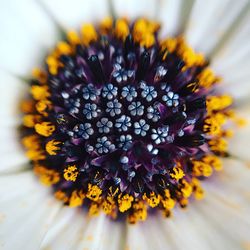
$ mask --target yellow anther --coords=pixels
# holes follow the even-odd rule
[[[75,182],[77,177],[79,173],[78,169],[77,169],[76,165],[71,165],[73,166],[66,166],[68,167],[64,169],[64,176],[65,180]]]
[[[86,195],[86,197],[90,199],[90,200],[97,201],[101,198],[102,190],[96,185],[88,184],[88,191]]]
[[[153,208],[157,206],[158,206],[158,205],[160,202],[160,195],[156,195],[155,192],[151,192],[149,195],[149,196],[145,193],[144,192],[143,199],[143,200],[147,201],[148,205]]]
[[[126,194],[122,196],[122,195],[121,193],[118,197],[118,202],[119,210],[120,212],[124,212],[131,208],[132,203],[134,199],[133,196],[128,195],[130,194]]]
[[[35,109],[35,102],[32,100],[23,100],[22,102],[21,100],[20,108],[23,113],[34,113]]]
[[[147,32],[149,33],[145,33],[143,36],[143,38],[140,43],[141,46],[145,46],[147,48],[151,47],[155,42],[155,38],[154,34]]]
[[[47,110],[51,109],[51,105],[52,106],[50,101],[46,100],[42,100],[36,103],[36,110],[41,114],[44,116],[48,116]]]
[[[69,201],[69,206],[72,207],[77,207],[82,205],[85,197],[85,195],[82,190],[74,190],[71,195]]]
[[[184,197],[184,198],[188,198],[192,193],[192,187],[186,180],[182,179],[181,182],[181,191]]]
[[[63,41],[62,41],[58,43],[56,49],[56,53],[57,51],[58,56],[63,55],[68,55],[72,53],[72,48],[67,42]]]
[[[39,140],[39,136],[34,134],[34,135],[25,136],[22,140],[22,143],[26,149],[33,149],[33,150],[41,148],[40,147]]]
[[[223,166],[222,162],[220,158],[214,155],[207,155],[203,157],[202,160],[205,163],[212,166],[216,171],[218,171],[222,170]]]
[[[92,202],[89,208],[89,215],[92,216],[97,216],[99,214],[100,210],[100,208],[98,204],[93,202]]]
[[[177,44],[177,39],[175,38],[170,38],[163,40],[161,43],[161,50],[163,51],[167,50],[168,52],[172,53],[176,50]]]
[[[134,202],[132,207],[132,211],[128,216],[128,221],[132,224],[136,223],[138,221],[145,221],[147,217],[147,208],[143,201],[136,201],[138,202]]]
[[[34,173],[38,176],[41,183],[47,186],[50,186],[59,182],[60,178],[60,177],[59,173],[52,169],[47,169],[46,167],[38,165],[37,164],[34,168]]]
[[[49,155],[56,155],[57,153],[58,150],[59,152],[60,148],[58,145],[62,144],[61,143],[60,141],[57,141],[53,139],[54,140],[52,140],[48,142],[47,143],[45,147],[46,150]]]
[[[128,36],[130,31],[129,32],[129,27],[127,22],[123,19],[118,19],[115,24],[115,35],[119,38],[123,40]]]
[[[197,78],[199,82],[200,86],[207,88],[209,88],[216,83],[218,83],[220,80],[220,78],[215,76],[213,72],[210,68],[205,68],[205,69],[201,71],[201,72],[197,77]]]
[[[170,176],[174,179],[178,181],[178,180],[182,179],[185,175],[183,171],[180,167],[174,167],[172,171],[172,173],[170,173]]]
[[[210,147],[210,149],[214,152],[218,152],[223,154],[227,151],[228,145],[227,141],[225,139],[221,138],[216,138],[214,139],[209,141],[208,143]]]
[[[26,155],[30,160],[34,161],[37,161],[46,159],[45,152],[43,150],[39,149],[31,149],[33,148],[29,149],[26,153]]]
[[[46,62],[48,66],[49,71],[52,75],[56,75],[58,73],[58,69],[60,65],[61,67],[61,63],[58,60],[56,54],[56,53],[53,54],[48,56],[46,60]]]
[[[203,128],[204,132],[205,132],[209,135],[215,135],[213,136],[220,134],[221,132],[221,124],[214,118],[210,117],[205,119]]]
[[[107,17],[105,18],[101,21],[100,26],[101,33],[105,34],[109,32],[112,28],[113,24],[113,19],[111,17]]]
[[[183,37],[180,37],[177,39],[178,43],[177,50],[177,54],[182,58],[185,63],[185,67],[184,68],[193,66],[202,65],[204,64],[205,60],[203,55],[195,52],[192,48],[187,45]]]
[[[82,39],[82,41],[85,46],[87,46],[92,42],[96,41],[98,37],[97,33],[93,25],[91,24],[84,24],[81,29]]]
[[[206,101],[206,104],[208,112],[217,111],[222,110],[232,105],[233,101],[232,97],[228,95],[224,95],[222,96],[209,96]]]
[[[79,35],[74,31],[69,31],[67,34],[67,38],[70,43],[71,44],[75,46],[76,45],[80,44],[81,42]]]
[[[170,191],[167,189],[164,191],[165,195],[164,197],[161,197],[161,202],[164,208],[168,210],[170,210],[174,208],[175,204],[175,200],[171,198]]]
[[[140,43],[141,46],[150,47],[155,43],[155,33],[159,27],[159,25],[158,23],[150,22],[145,19],[141,18],[136,21],[133,28],[133,37],[135,41],[136,42]]]
[[[27,127],[32,128],[36,125],[35,124],[41,120],[41,116],[37,115],[28,114],[24,116],[23,119],[23,125]]]
[[[110,215],[111,215],[113,211],[115,208],[115,202],[111,199],[107,200],[104,200],[102,204],[102,208],[105,214]]]
[[[55,130],[55,126],[50,122],[41,122],[43,123],[38,123],[35,125],[35,129],[37,133],[43,136],[47,137],[51,135],[52,135]]]
[[[194,197],[198,200],[199,200],[203,199],[205,194],[204,191],[201,186],[200,182],[197,178],[193,178],[192,181],[191,185],[192,183]]]
[[[36,79],[41,83],[45,84],[47,81],[47,73],[45,71],[38,68],[34,68],[32,71],[32,76]]]
[[[49,91],[48,86],[45,85],[41,86],[37,85],[33,85],[31,88],[31,93],[34,99],[40,101],[38,100],[43,100],[49,97],[50,95]]]
[[[64,202],[65,204],[69,199],[65,193],[63,191],[59,190],[54,193],[55,198]]]
[[[214,172],[213,171],[212,167],[208,164],[202,161],[193,161],[193,174],[196,176],[203,176],[207,177],[212,176],[210,175]]]
[[[184,198],[180,200],[179,203],[181,207],[182,208],[186,208],[188,204],[188,199]]]

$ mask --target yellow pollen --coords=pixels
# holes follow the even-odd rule
[[[55,198],[64,202],[65,204],[68,200],[68,197],[67,196],[63,191],[59,190],[54,193]]]
[[[192,185],[194,197],[198,200],[199,200],[203,199],[205,194],[204,195],[204,191],[201,186],[200,182],[197,178],[193,178],[191,183]]]
[[[57,56],[64,55],[68,55],[72,53],[72,49],[70,45],[66,42],[62,41],[57,44],[56,53],[59,55]]]
[[[58,73],[58,69],[61,64],[60,63],[57,59],[57,56],[55,51],[53,55],[53,53],[47,57],[46,62],[48,66],[49,71],[52,75],[56,75]]]
[[[49,91],[48,86],[45,85],[41,86],[37,85],[33,85],[32,87],[31,85],[31,93],[34,99],[40,101],[38,100],[43,100],[49,97],[50,95]]]
[[[118,202],[119,210],[120,212],[124,212],[128,210],[131,206],[134,199],[133,196],[131,196],[127,194],[126,194],[122,196],[122,195],[121,193],[118,197]]]
[[[26,153],[26,155],[30,160],[34,161],[45,160],[46,158],[45,153],[43,150],[35,149],[31,149],[33,148],[29,149]]]
[[[196,176],[203,176],[208,177],[212,175],[213,171],[212,166],[202,161],[193,161],[193,174]]]
[[[45,147],[46,150],[49,155],[56,155],[57,153],[58,150],[59,152],[60,148],[58,145],[62,144],[61,143],[60,141],[57,141],[53,139],[54,140],[52,140],[48,142],[47,143]]]
[[[127,20],[122,19],[118,19],[115,24],[115,35],[119,38],[123,40],[125,40],[125,39],[129,34],[129,27],[126,21]]]
[[[23,113],[34,113],[35,109],[35,102],[32,100],[23,100],[22,102],[21,100],[20,108]]]
[[[77,177],[79,173],[78,169],[77,169],[76,165],[71,165],[73,166],[69,166],[65,169],[64,170],[64,176],[65,180],[75,182]]]
[[[99,214],[100,210],[99,205],[96,203],[92,202],[89,208],[89,215],[92,216],[97,216]]]
[[[145,221],[147,217],[147,208],[143,201],[136,201],[138,202],[134,202],[132,208],[132,212],[128,215],[128,219],[129,223],[133,224],[137,222],[138,221]]]
[[[225,139],[221,138],[217,138],[210,140],[208,143],[210,147],[210,149],[214,152],[218,152],[223,154],[227,151],[228,145],[227,141]]]
[[[188,46],[183,37],[179,37],[178,39],[177,37],[177,46],[176,51],[177,49],[177,54],[181,57],[185,63],[185,65],[184,69],[187,67],[195,66],[199,66],[204,64],[205,60],[203,55],[199,53],[197,53],[189,46]]]
[[[102,34],[106,34],[107,33],[112,29],[113,23],[113,19],[111,17],[107,17],[103,19],[100,24],[100,29]]]
[[[77,207],[82,205],[84,200],[85,196],[82,190],[74,190],[71,195],[69,201],[69,206],[72,207]]]
[[[155,192],[151,192],[149,195],[149,198],[146,193],[144,193],[143,198],[143,200],[146,200],[150,207],[154,208],[154,207],[158,206],[158,205],[160,202],[160,195],[156,195]]]
[[[202,160],[205,163],[210,165],[217,171],[221,171],[223,167],[223,165],[221,159],[219,157],[212,155],[207,155],[203,157]]]
[[[168,210],[170,210],[174,208],[175,204],[175,200],[171,198],[170,192],[167,188],[165,191],[164,189],[165,197],[161,197],[161,202],[164,208]]]
[[[184,198],[188,198],[192,193],[192,187],[186,180],[182,179],[181,182],[181,191],[184,197]]]
[[[223,95],[221,96],[209,96],[206,101],[206,105],[207,107],[208,113],[215,111],[219,111],[224,109],[232,105],[233,101],[232,97],[228,95]]]
[[[45,71],[38,68],[34,68],[32,71],[32,76],[40,82],[40,83],[45,84],[47,81],[47,73]]]
[[[178,181],[178,180],[183,178],[185,175],[183,171],[180,167],[174,167],[173,169],[173,173],[170,173],[170,176],[174,179]]]
[[[97,33],[93,25],[91,24],[84,24],[81,29],[82,39],[82,41],[85,46],[87,46],[92,42],[96,41],[98,37]]]
[[[30,149],[34,149],[32,150],[39,149],[40,147],[39,143],[39,139],[38,135],[37,135],[33,134],[35,135],[30,135],[23,138],[22,140],[22,144],[23,144],[25,148]]]
[[[24,116],[23,119],[23,125],[29,128],[33,128],[36,124],[38,122],[42,119],[41,118],[39,115],[34,115],[28,114]]]
[[[110,215],[111,215],[114,210],[116,206],[114,200],[112,199],[106,199],[108,200],[104,200],[102,204],[102,210],[103,210],[105,214]]]
[[[86,195],[86,197],[90,199],[90,200],[97,201],[99,200],[102,193],[102,190],[96,185],[88,184],[88,191]]]
[[[204,122],[205,122],[203,127],[204,133],[205,131],[208,135],[212,135],[215,136],[220,134],[221,132],[221,125],[215,118],[209,117],[210,118],[206,118]]]
[[[42,100],[36,103],[36,110],[41,114],[46,117],[47,115],[48,117],[48,114],[46,110],[47,110],[51,109],[51,105],[52,106],[50,101],[46,100]]]
[[[55,130],[55,126],[50,122],[41,122],[43,123],[38,123],[35,125],[35,129],[37,133],[43,136],[47,137],[51,135],[52,135]]]
[[[205,68],[205,69],[201,71],[201,72],[198,76],[198,78],[197,76],[200,86],[207,88],[209,88],[216,83],[218,83],[220,80],[220,78],[215,76],[213,72],[210,68]]]
[[[80,38],[77,33],[78,32],[73,31],[69,31],[67,34],[67,39],[69,40],[70,44],[75,45],[73,46],[80,44],[81,42]]]
[[[59,173],[54,170],[50,169],[48,169],[45,167],[44,166],[36,165],[34,168],[34,173],[38,176],[41,183],[47,186],[50,186],[59,182],[60,178],[60,177]]]
[[[180,200],[179,203],[181,207],[182,208],[186,208],[188,204],[188,199],[184,198]]]
[[[167,50],[167,52],[173,53],[175,50],[177,46],[177,39],[175,38],[170,38],[163,40],[161,43],[161,51],[163,51]],[[162,58],[165,59],[167,58]]]

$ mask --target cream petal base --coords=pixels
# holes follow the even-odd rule
[[[34,176],[32,172],[25,172],[20,174],[0,176],[0,213],[1,217],[0,226],[0,245],[2,250],[18,250],[22,249],[29,250],[36,250],[40,249],[40,245],[44,236],[50,227],[56,214],[60,208],[60,203],[54,200],[53,196],[50,195],[47,188],[40,186],[40,185]]]

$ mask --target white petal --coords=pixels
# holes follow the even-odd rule
[[[77,247],[84,231],[84,229],[87,223],[86,218],[86,214],[82,211],[73,208],[65,207],[58,213],[53,223],[49,229],[41,245],[41,249],[44,250],[48,249],[55,250],[62,250],[60,249],[69,250],[75,250]]]
[[[124,224],[120,222],[114,221],[102,214],[97,217],[90,217],[83,211],[65,207],[64,209],[60,211],[53,224],[53,225],[48,232],[42,244],[41,250],[49,249],[54,250],[59,250],[63,249],[68,250],[96,249],[101,250],[112,250],[123,249],[124,242],[122,240],[124,228]]]
[[[211,66],[214,68],[216,73],[222,76],[224,83],[221,87],[234,96],[237,100],[241,98],[247,98],[250,94],[250,71],[249,73],[250,63],[249,59],[250,55],[250,46],[249,42],[250,38],[250,10],[236,30],[222,45],[214,55],[211,62]]]
[[[21,113],[20,115],[19,105],[22,98],[28,90],[26,83],[0,70],[0,152],[1,160],[0,169],[0,173],[5,172],[10,172],[19,170],[25,168],[28,161],[24,153],[20,144],[20,140],[18,131],[18,127],[21,123]]]
[[[3,3],[0,10],[1,35],[0,58],[0,68],[4,69],[12,73],[20,75],[26,75],[30,74],[31,69],[41,63],[41,60],[44,56],[50,46],[55,43],[57,35],[57,31],[54,24],[48,16],[42,9],[38,3],[38,1],[28,0],[19,1],[17,0],[11,0]]]
[[[118,17],[127,17],[133,19],[140,17],[156,18],[156,16],[158,8],[159,1],[151,0],[115,0],[111,1],[113,2],[115,14]]]
[[[162,26],[161,35],[163,38],[167,36],[172,36],[180,34],[183,31],[191,9],[193,4],[193,0],[162,0],[164,1],[160,1],[159,13],[157,13],[157,17],[160,22],[161,22]]]
[[[238,158],[242,160],[249,161],[250,161],[249,147],[250,137],[250,109],[249,102],[248,104],[241,108],[242,109],[237,109],[236,112],[239,116],[245,119],[246,119],[246,126],[245,126],[235,129],[235,134],[229,141],[229,153]]]
[[[43,3],[48,12],[52,15],[61,26],[66,29],[76,29],[80,28],[81,24],[85,22],[96,22],[100,20],[108,15],[108,6],[106,0],[93,0],[89,1],[77,0],[52,0],[54,1],[46,0],[42,0]]]
[[[53,196],[50,195],[47,188],[42,187],[35,178],[32,172],[26,172],[21,174],[0,176],[0,198],[1,230],[0,246],[4,250],[18,250],[22,249],[29,250],[39,249],[39,247],[45,234],[53,221],[54,217],[60,208],[60,203],[54,200]]]
[[[208,2],[196,1],[193,7],[189,23],[187,28],[186,35],[188,42],[196,49],[208,55],[212,52],[221,40],[225,35],[231,28],[243,11],[246,6],[247,9],[248,0],[237,1],[229,0],[220,1],[212,0]]]

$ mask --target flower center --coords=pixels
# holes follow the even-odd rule
[[[45,185],[52,185],[56,197],[71,207],[87,206],[90,214],[95,215],[101,210],[114,219],[125,214],[131,224],[146,219],[148,210],[160,210],[168,217],[176,204],[185,208],[191,195],[198,199],[202,198],[204,193],[199,181],[210,176],[214,170],[219,170],[223,167],[219,156],[226,156],[227,144],[225,138],[231,134],[224,124],[234,116],[230,108],[232,97],[216,93],[215,87],[219,80],[208,67],[208,63],[202,55],[196,53],[187,45],[182,37],[158,39],[159,24],[145,19],[139,19],[130,23],[124,19],[112,20],[108,18],[95,27],[89,23],[83,26],[79,35],[72,31],[68,32],[66,40],[58,43],[56,47],[46,59],[44,70],[34,70],[34,79],[30,81],[30,97],[22,103],[24,132],[23,143],[27,149],[27,154],[31,161],[35,172]]]

